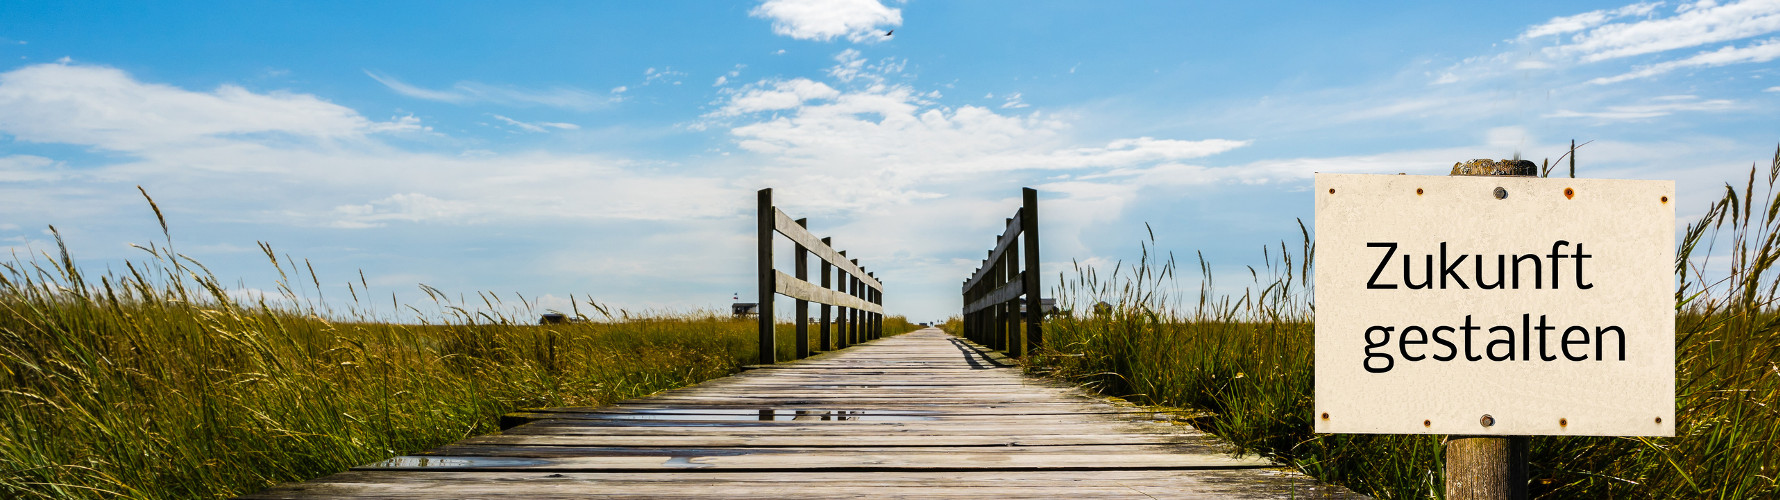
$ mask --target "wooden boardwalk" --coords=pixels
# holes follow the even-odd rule
[[[626,497],[668,498],[903,497],[960,498],[1343,498],[1357,496],[1258,459],[1229,456],[1214,439],[1183,425],[1153,419],[1152,413],[1087,396],[1080,389],[1026,377],[997,355],[934,329],[926,329],[791,363],[761,367],[730,377],[601,408],[558,408],[517,416],[524,424],[411,456],[399,457],[308,482],[278,486],[247,497],[260,499],[361,498],[555,498]]]

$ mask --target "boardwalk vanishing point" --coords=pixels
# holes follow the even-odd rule
[[[736,375],[599,408],[557,408],[513,415],[506,431],[469,439],[415,455],[398,457],[307,482],[281,485],[244,497],[255,499],[374,498],[918,498],[1346,498],[1360,496],[1252,456],[1233,457],[1217,439],[1138,407],[1107,402],[1066,384],[1026,377],[1011,361],[980,346],[930,328],[792,362],[758,367]]]

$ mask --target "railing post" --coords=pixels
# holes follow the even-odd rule
[[[834,349],[831,327],[831,306],[823,303],[820,307],[820,349],[825,352],[830,351]],[[826,289],[832,289],[831,269],[832,265],[824,259],[820,259],[820,270],[821,288]],[[831,238],[825,237],[821,241],[832,248]]]
[[[774,315],[773,304],[776,291],[772,255],[775,226],[775,215],[772,199],[772,188],[760,189],[757,194],[758,210],[758,250],[757,254],[758,276],[758,300],[759,350],[757,362],[761,364],[773,364],[776,360],[776,347],[774,335]]]
[[[864,340],[860,334],[861,330],[861,323],[864,318],[864,310],[855,309],[850,327],[850,335],[854,344],[862,343]],[[863,281],[857,276],[850,276],[850,280],[852,284],[851,295],[857,298],[862,296]],[[858,259],[850,259],[854,266],[858,268]]]
[[[1026,328],[1025,343],[1022,354],[1032,352],[1042,346],[1042,330],[1043,312],[1039,248],[1037,191],[1031,188],[1023,188],[1022,193],[1023,200],[1021,217],[1022,225],[1021,231],[1025,240],[1023,285],[1027,299]]]
[[[834,334],[836,336],[837,348],[846,348],[854,345],[846,334],[850,320],[852,308],[837,306],[836,330]],[[850,273],[841,272],[837,265],[836,286],[835,290],[841,293],[849,293],[850,287]],[[845,251],[838,252],[842,257],[846,255]]]
[[[1021,336],[1019,330],[1021,316],[1019,296],[1011,297],[1006,303],[1007,314],[1004,327],[1005,333],[1000,349],[1011,356],[1019,349],[1015,346],[1021,342]],[[1017,238],[1010,242],[1002,257],[1003,266],[1005,270],[1003,284],[1013,282],[1018,275],[1019,263],[1018,257],[1021,241]],[[1013,226],[1014,219],[1009,217],[1006,226]]]
[[[874,340],[879,338],[878,324],[881,314],[876,312],[872,312],[868,314],[869,320],[867,324],[867,337]],[[870,303],[877,304],[877,289],[867,285],[865,291],[865,300]],[[868,271],[867,275],[875,280],[875,274]]]
[[[796,318],[794,339],[796,343],[794,351],[797,359],[802,359],[810,356],[808,329],[808,317],[809,301],[802,299],[797,299],[794,306]],[[795,277],[800,280],[808,281],[808,267],[807,262],[808,250],[801,244],[796,244],[794,256]],[[807,217],[795,221],[799,226],[807,229]]]

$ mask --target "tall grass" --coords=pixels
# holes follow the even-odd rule
[[[1250,280],[1239,295],[1220,295],[1212,285],[1210,264],[1197,259],[1202,286],[1193,301],[1174,286],[1179,268],[1172,255],[1156,254],[1153,234],[1138,262],[1117,264],[1109,273],[1080,265],[1064,276],[1058,295],[1066,311],[1045,322],[1047,348],[1028,359],[1028,370],[1073,379],[1106,393],[1177,408],[1199,428],[1222,437],[1241,450],[1272,456],[1319,478],[1384,498],[1443,497],[1443,450],[1438,436],[1314,434],[1312,424],[1314,308],[1309,290],[1314,249],[1305,230],[1302,245],[1266,249],[1261,267],[1249,267]],[[1729,185],[1703,218],[1688,226],[1677,251],[1677,434],[1674,438],[1536,437],[1531,441],[1531,492],[1546,498],[1603,497],[1780,498],[1780,333],[1780,190],[1780,150],[1761,185],[1755,168],[1741,189]],[[1111,311],[1095,312],[1094,303],[1111,304]]]
[[[496,429],[499,415],[519,408],[598,405],[727,375],[755,359],[756,322],[701,312],[611,316],[595,305],[596,321],[530,326],[532,304],[511,308],[490,294],[477,294],[473,305],[423,285],[440,315],[421,315],[419,307],[401,306],[421,319],[415,324],[399,324],[372,313],[363,288],[350,287],[349,313],[336,315],[320,300],[320,282],[262,244],[269,261],[279,269],[278,296],[241,300],[196,261],[170,250],[170,244],[143,247],[146,258],[124,263],[124,271],[92,276],[76,267],[68,252],[0,263],[0,498],[214,498],[243,494],[278,483],[316,477],[394,455],[426,449]],[[790,324],[779,326],[779,359],[789,359],[793,350]],[[900,316],[886,321],[887,335],[912,330]]]

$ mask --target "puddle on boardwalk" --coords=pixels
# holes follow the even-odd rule
[[[932,412],[912,411],[819,410],[770,410],[726,409],[638,409],[625,413],[609,413],[590,415],[594,418],[616,420],[679,421],[927,421],[938,419],[931,416],[918,415]]]
[[[494,467],[520,467],[540,465],[547,462],[543,460],[519,458],[459,457],[399,456],[386,460],[366,465],[358,468],[363,469],[406,469],[429,468],[471,468]]]

